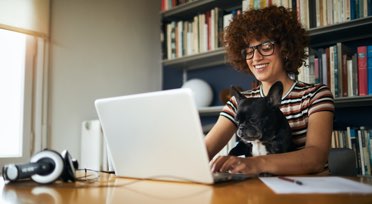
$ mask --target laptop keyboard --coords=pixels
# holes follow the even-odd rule
[[[214,182],[218,182],[233,181],[237,181],[244,180],[249,178],[251,177],[245,174],[239,173],[234,173],[236,174],[231,173],[217,172],[218,173],[213,173]]]

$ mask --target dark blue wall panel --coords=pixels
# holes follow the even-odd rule
[[[243,87],[241,88],[246,89],[251,89],[251,84],[254,79],[253,77],[245,73],[235,71],[231,66],[227,65],[215,66],[217,67],[199,69],[191,70],[187,71],[187,79],[193,79],[197,78],[206,81],[212,87],[213,93],[213,99],[212,106],[222,105],[219,95],[220,91],[224,89],[228,89],[231,85]],[[169,69],[165,68],[163,71],[163,88],[164,90],[168,89],[179,88],[182,86],[182,70],[174,69]]]

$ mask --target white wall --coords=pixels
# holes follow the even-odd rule
[[[80,130],[81,122],[85,120],[96,119],[97,117],[94,107],[94,100],[98,98],[159,90],[161,89],[161,75],[160,18],[160,1],[147,0],[51,0],[51,37],[50,56],[48,114],[48,146],[59,151],[67,148],[76,158],[80,158]]]

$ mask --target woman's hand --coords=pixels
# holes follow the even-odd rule
[[[250,175],[257,175],[260,173],[257,167],[258,165],[255,158],[251,157],[247,158],[243,158],[234,156],[219,156],[214,158],[211,162],[211,168],[212,172],[221,172],[238,173],[242,173]]]

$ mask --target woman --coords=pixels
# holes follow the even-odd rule
[[[243,173],[251,175],[258,175],[262,173],[268,173],[276,175],[298,175],[318,173],[323,172],[326,168],[327,159],[331,141],[331,134],[333,127],[333,118],[334,106],[333,97],[330,91],[324,84],[308,84],[294,80],[289,76],[300,73],[297,71],[302,65],[307,56],[304,50],[308,42],[306,32],[298,21],[296,14],[283,7],[272,6],[257,10],[251,10],[235,17],[225,31],[225,45],[229,61],[237,70],[247,72],[252,75],[260,82],[259,86],[250,91],[244,92],[246,97],[264,97],[274,82],[281,81],[283,85],[283,96],[280,108],[286,117],[291,127],[293,140],[298,150],[291,152],[244,158],[231,156],[215,156],[227,143],[238,129],[234,122],[236,101],[233,97],[224,107],[216,123],[205,139],[208,152],[210,159],[214,158],[211,162],[213,172],[222,172]]]

